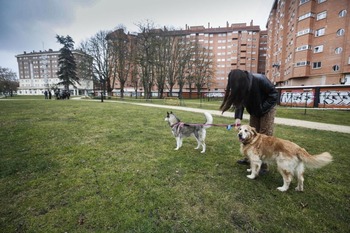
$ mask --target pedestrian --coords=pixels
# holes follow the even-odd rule
[[[50,89],[48,93],[49,95],[49,99],[53,98],[52,97],[52,94]]]
[[[245,108],[250,115],[249,125],[255,128],[258,132],[272,137],[274,129],[274,123],[278,93],[274,86],[265,75],[259,74],[253,74],[249,72],[238,69],[235,69],[230,72],[228,76],[228,81],[223,102],[220,107],[221,112],[226,112],[229,108],[234,107],[235,124],[240,126],[244,110]],[[237,161],[237,163],[242,164],[249,165],[249,161],[247,157]],[[269,170],[266,164],[262,164],[261,169],[261,173],[265,173]]]
[[[59,90],[56,90],[55,92],[56,100],[60,99],[60,97]]]
[[[45,94],[45,99],[48,99],[48,93],[45,89],[44,96]]]

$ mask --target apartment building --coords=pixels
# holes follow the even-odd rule
[[[259,61],[264,62],[259,59],[260,31],[260,26],[254,26],[252,22],[249,26],[244,23],[231,24],[221,28],[211,28],[209,24],[207,29],[203,26],[192,26],[188,27],[184,30],[174,31],[174,33],[183,36],[185,35],[191,41],[197,41],[205,47],[212,51],[214,56],[215,72],[213,79],[213,86],[211,87],[211,91],[218,91],[223,92],[227,84],[227,76],[231,69],[237,69],[235,68],[246,70],[255,73],[259,72],[263,73],[264,71],[261,65],[259,70]]]
[[[275,0],[268,18],[267,29],[268,40],[266,63],[266,74],[268,78],[278,86],[330,85],[337,84],[350,84],[350,44],[348,41],[350,38],[350,0]]]
[[[213,64],[216,66],[212,68],[215,71],[209,91],[214,92],[224,92],[227,84],[227,77],[230,70],[238,68],[255,73],[265,73],[265,65],[267,42],[267,31],[260,31],[260,26],[253,25],[253,21],[251,21],[250,25],[243,23],[229,24],[227,23],[225,27],[212,28],[209,23],[207,28],[203,26],[186,26],[185,29],[171,31],[171,35],[182,37],[185,37],[188,41],[197,42],[204,47],[209,49],[213,54],[214,59]],[[133,88],[126,86],[124,90],[132,91]],[[185,85],[183,92],[189,91],[187,85]],[[116,84],[115,89],[121,88]],[[175,88],[174,92],[176,92],[177,85],[173,88]],[[117,33],[116,31],[112,33]]]
[[[58,89],[62,90],[65,88],[62,86],[58,86],[57,84],[60,80],[58,79],[57,72],[59,68],[58,63],[59,51],[53,51],[51,48],[47,51],[40,51],[38,52],[34,51],[27,53],[28,52],[14,56],[17,58],[19,74],[19,86],[17,94],[22,95],[40,95],[44,94],[45,90],[49,91],[49,90],[53,93],[53,89]],[[78,83],[76,88],[71,86],[70,89],[72,95],[86,95],[93,90],[93,83],[91,75],[87,76],[86,72],[80,72],[78,67],[77,75],[81,78],[80,85]],[[81,59],[84,54],[80,50],[75,50],[72,52],[76,60],[76,62],[78,65]]]

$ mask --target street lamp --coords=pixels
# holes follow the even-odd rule
[[[104,102],[104,99],[103,101],[104,97],[104,86],[105,80],[100,77],[101,91],[101,102]]]

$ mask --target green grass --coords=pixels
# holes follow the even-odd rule
[[[295,179],[287,193],[281,193],[275,189],[282,184],[282,178],[273,166],[270,173],[252,181],[246,178],[245,166],[236,164],[236,160],[241,158],[236,132],[219,127],[213,127],[207,130],[207,151],[204,155],[195,149],[195,139],[185,139],[183,148],[174,152],[175,142],[164,119],[166,110],[111,102],[32,100],[19,99],[15,101],[0,100],[0,226],[1,232],[284,232],[348,232],[350,207],[349,199],[350,165],[349,150],[346,142],[350,142],[350,134],[345,134],[276,125],[276,136],[294,141],[313,154],[328,151],[334,156],[334,162],[323,169],[305,172],[305,193],[294,192]],[[203,122],[204,115],[177,110],[177,115],[183,120],[189,122]],[[215,123],[230,124],[232,119],[214,116]]]

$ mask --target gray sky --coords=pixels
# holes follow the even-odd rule
[[[194,26],[202,25],[207,27],[209,22],[211,27],[226,27],[226,22],[233,23],[249,23],[253,19],[254,25],[258,25],[264,30],[274,0],[204,0],[200,1],[192,0],[0,0],[0,66],[9,68],[18,74],[18,69],[15,55],[26,52],[52,49],[59,50],[60,45],[55,38],[56,34],[65,36],[70,35],[78,46],[82,40],[86,40],[101,30],[112,30],[119,25],[123,25],[131,32],[138,32],[137,24],[149,20],[159,27],[166,26],[184,29],[185,25]]]

